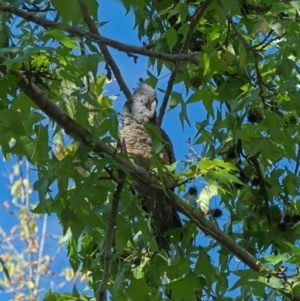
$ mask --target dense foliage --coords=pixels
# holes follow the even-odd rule
[[[97,18],[100,0],[11,0],[1,2],[0,61],[0,145],[5,158],[14,155],[26,158],[38,171],[38,179],[32,187],[38,192],[40,204],[32,210],[37,213],[55,213],[65,234],[69,229],[68,244],[70,264],[74,270],[87,275],[89,288],[93,289],[97,300],[105,300],[107,289],[112,300],[255,300],[274,300],[277,296],[287,300],[300,300],[299,265],[300,250],[297,244],[300,234],[299,166],[300,152],[299,117],[300,112],[299,97],[300,1],[235,0],[178,1],[122,0],[124,12],[135,19],[136,31],[141,41],[139,46],[129,45],[127,40],[117,41],[101,35],[101,29],[106,23]],[[197,134],[189,143],[191,155],[168,169],[176,170],[177,196],[157,181],[167,172],[156,159],[163,146],[162,142],[153,132],[153,166],[157,171],[157,180],[142,168],[132,164],[118,149],[119,114],[114,110],[113,98],[102,95],[105,84],[115,78],[126,99],[131,95],[126,83],[126,70],[120,70],[108,47],[128,53],[128,60],[135,60],[141,55],[149,57],[149,71],[154,65],[156,72],[148,72],[147,83],[156,87],[160,73],[169,70],[168,81],[158,114],[158,123],[162,122],[168,108],[180,107],[179,119],[183,127],[192,126]],[[173,250],[158,250],[149,221],[137,198],[128,187],[133,180],[143,185],[151,183],[171,195],[170,204],[183,215],[184,229],[180,239],[174,234]],[[94,297],[90,291],[80,293],[75,290],[64,295],[48,291],[44,300],[88,300]],[[206,118],[191,122],[187,107],[201,102],[206,110]],[[221,207],[210,208],[209,201],[217,196]],[[221,214],[227,218],[226,226],[221,230],[218,225]],[[200,192],[192,186],[204,181],[206,185]],[[98,66],[105,66],[106,74],[98,74]],[[200,144],[204,150],[199,154],[194,150]],[[212,238],[209,244],[205,243],[204,236]],[[243,263],[236,266],[236,259]]]

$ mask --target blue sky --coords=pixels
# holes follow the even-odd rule
[[[109,0],[100,0],[99,10],[100,22],[110,21],[100,29],[101,34],[107,37],[126,43],[139,46],[143,44],[138,40],[137,33],[134,29],[134,20],[132,11],[125,16],[126,11],[121,2]],[[193,138],[196,132],[193,126],[196,121],[202,121],[206,115],[204,108],[201,104],[192,104],[187,107],[192,129],[186,123],[183,131],[178,115],[180,111],[180,106],[166,113],[162,127],[166,130],[173,143],[177,160],[184,159],[188,152],[188,147],[185,141],[190,137]],[[140,78],[148,78],[146,73],[148,62],[148,57],[139,56],[137,63],[134,63],[133,59],[128,57],[127,54],[110,48],[112,54],[118,65],[128,86],[131,91],[136,88]],[[11,200],[9,187],[9,182],[5,175],[10,174],[12,165],[19,161],[17,157],[13,157],[7,162],[1,161],[0,164],[1,175],[0,180],[1,193],[0,204],[0,213],[1,227],[8,231],[16,224],[17,220],[4,210],[3,202]],[[114,82],[106,86],[106,95],[118,95],[114,103],[116,110],[120,112],[126,100],[124,96],[119,90],[117,83]],[[60,234],[61,228],[56,217],[53,215],[48,218],[48,227],[51,233]],[[62,252],[53,266],[58,273],[64,266],[68,265],[66,252]],[[159,78],[157,88],[165,89],[167,83],[169,71],[164,69]],[[46,246],[46,250],[52,253],[57,249],[56,244],[53,244],[53,240],[47,240]],[[36,179],[36,175],[34,171],[30,171],[32,184]],[[38,201],[36,192],[34,193],[31,200],[34,204]],[[162,93],[158,92],[158,99],[160,104],[163,97]],[[194,184],[200,189],[204,183],[198,182]],[[181,92],[182,86],[178,85],[173,88]],[[201,245],[205,240],[208,244],[209,239],[204,239],[202,234]],[[0,255],[5,252],[0,243]],[[103,63],[99,71],[105,73]],[[218,205],[217,200],[212,203],[213,208]],[[1,290],[0,295],[1,300],[10,300],[2,297]],[[197,152],[201,152],[201,147],[196,147]],[[26,168],[23,163],[22,169],[24,174]],[[155,75],[155,70],[149,69]]]

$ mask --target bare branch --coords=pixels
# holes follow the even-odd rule
[[[37,297],[38,290],[40,283],[41,275],[40,271],[40,267],[42,259],[45,246],[45,241],[46,237],[47,227],[48,216],[46,213],[43,218],[43,223],[41,236],[39,249],[38,258],[38,263],[39,263],[37,267],[35,283],[34,287],[33,296]]]
[[[200,65],[200,61],[198,57],[198,53],[194,53],[189,55],[185,54],[179,54],[175,55],[158,52],[151,51],[145,47],[139,47],[119,42],[105,37],[99,34],[100,33],[96,34],[70,26],[64,24],[60,22],[56,22],[40,18],[32,14],[25,11],[1,2],[0,3],[0,11],[8,12],[39,25],[45,28],[52,28],[59,29],[73,35],[88,39],[95,42],[103,43],[108,46],[127,53],[134,53],[146,56],[164,60],[176,63],[178,61],[189,62],[196,65]]]
[[[191,39],[192,38],[197,25],[199,21],[206,11],[208,7],[213,0],[207,0],[204,2],[202,2],[198,9],[196,11],[193,17],[187,34],[183,44],[180,50],[179,55],[183,55],[187,50]],[[163,119],[169,99],[170,95],[171,94],[176,76],[179,70],[180,61],[179,60],[175,62],[174,67],[169,79],[168,83],[163,100],[159,113],[158,120],[158,125],[162,124]]]
[[[126,84],[116,63],[108,50],[106,45],[102,42],[97,42],[98,45],[108,65],[112,70],[118,83],[120,88],[128,100],[131,96],[131,93]],[[95,34],[101,38],[101,36],[99,33],[97,28],[91,18],[86,5],[82,0],[78,0],[84,20],[88,27],[91,33]]]
[[[106,178],[110,178],[108,179],[113,180],[117,183],[118,183],[119,179],[115,177],[112,170],[107,167],[104,167],[104,169],[109,175],[110,176]],[[102,178],[103,180],[103,177]]]
[[[257,51],[261,51],[265,50],[266,47],[272,43],[277,40],[279,40],[288,33],[286,32],[285,32],[281,35],[275,37],[271,39],[270,38],[267,42],[267,37],[272,34],[273,30],[270,30],[268,34],[263,41],[255,45],[254,47]]]
[[[35,8],[30,8],[24,3],[22,3],[22,8],[30,12],[44,12],[55,11],[55,9],[49,7],[50,5],[48,1],[48,5],[47,3],[44,7],[39,8],[39,7],[35,5],[31,5]]]
[[[118,206],[120,198],[121,193],[125,182],[125,173],[119,169],[118,173],[119,173],[118,183],[115,189],[113,196],[111,208],[111,214],[107,231],[106,236],[106,243],[104,257],[104,270],[100,287],[97,297],[97,301],[107,301],[107,296],[106,292],[107,290],[107,285],[109,278],[111,270],[111,263],[112,251],[111,251],[113,243],[114,231],[118,210]]]
[[[275,30],[270,30],[264,38],[264,39],[259,42],[259,43],[255,45],[255,49],[256,47],[257,49],[261,46],[264,46],[265,44],[268,40],[274,31]],[[260,48],[259,50],[261,50]]]

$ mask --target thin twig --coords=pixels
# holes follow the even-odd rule
[[[275,30],[270,30],[264,38],[264,39],[259,42],[259,43],[254,46],[256,48],[261,47],[259,46],[264,46],[266,42],[267,42],[269,38],[272,34],[274,31]]]
[[[174,188],[187,184],[185,183],[190,183],[191,181],[195,179],[195,177],[190,177],[183,181],[174,185],[174,186],[168,188],[168,189],[173,191],[174,189]]]
[[[26,6],[24,2],[22,5],[22,8],[28,11],[29,12],[46,12],[55,11],[55,9],[53,8],[48,7],[48,5],[44,6],[45,7],[40,8],[36,6],[33,6],[36,8],[31,9],[33,8],[29,8],[27,5]]]
[[[111,177],[99,177],[98,180],[111,180]]]
[[[97,301],[107,301],[107,286],[111,270],[112,247],[113,243],[114,231],[117,215],[118,210],[118,206],[121,194],[125,181],[125,173],[120,170],[118,172],[119,176],[119,180],[114,192],[112,201],[111,210],[111,214],[107,231],[106,236],[106,243],[104,257],[104,269],[101,283],[99,291],[97,295]]]
[[[191,138],[189,137],[186,142],[188,145],[189,150],[192,156],[194,156],[194,158],[198,161],[200,161],[202,158],[202,156],[196,152],[191,144]]]
[[[227,27],[227,31],[226,38],[224,42],[225,47],[228,48],[229,42],[230,27],[230,23],[228,21]]]
[[[37,12],[42,13],[51,11],[55,11],[55,9],[48,6],[51,6],[46,4],[46,5],[42,7],[41,8],[35,5],[31,5],[35,8],[30,8],[26,5],[24,4],[26,3],[22,3],[22,8],[25,9],[30,12]]]
[[[112,170],[106,167],[104,167],[104,170],[109,174],[110,180],[114,180],[117,184],[119,181],[120,180],[116,177],[114,175]]]
[[[22,261],[23,263],[24,259],[20,253],[17,250],[11,242],[10,239],[10,237],[8,237],[5,231],[0,227],[0,235],[1,235],[5,238],[0,240],[2,241],[0,242],[5,242],[7,244],[8,248],[8,250],[12,251],[16,257],[17,261],[21,263]]]
[[[261,45],[261,43],[254,45],[254,47],[255,49],[256,47],[257,51],[263,51],[266,47],[272,43],[277,40],[279,40],[284,37],[287,33],[287,32],[282,33],[284,34],[275,37],[271,39],[266,43],[263,45]],[[259,48],[257,47],[262,46]],[[272,32],[272,31],[273,30],[269,31]]]
[[[192,19],[192,21],[189,27],[189,30],[187,34],[183,44],[179,52],[179,56],[183,54],[187,51],[189,43],[192,38],[197,25],[199,21],[206,11],[208,7],[213,0],[207,0],[204,2],[202,2],[198,9],[196,11]],[[176,61],[174,65],[174,67],[169,79],[161,107],[159,112],[158,121],[157,120],[159,127],[162,123],[163,119],[169,99],[170,95],[171,94],[176,76],[179,70],[180,61]]]
[[[112,70],[118,83],[121,90],[128,100],[131,96],[131,93],[125,82],[117,65],[110,53],[105,43],[101,42],[97,42],[98,45],[104,57],[106,62]],[[96,26],[91,18],[86,5],[83,0],[78,0],[81,11],[83,15],[84,20],[88,27],[91,33],[95,34],[101,38],[101,35],[100,35]]]
[[[96,100],[98,96],[98,95],[92,91],[91,86],[89,72],[86,76],[87,88],[87,92],[92,94],[92,95]],[[85,45],[82,38],[79,38],[80,51],[80,55],[83,56],[87,55],[86,54]]]
[[[294,173],[297,177],[297,175],[299,170],[300,160],[300,143],[298,143],[297,146],[298,146],[297,155],[297,160]]]
[[[175,62],[180,61],[185,62],[189,62],[196,65],[200,65],[200,61],[198,57],[198,53],[188,54],[170,54],[159,52],[150,51],[147,47],[139,47],[119,42],[115,40],[107,38],[99,34],[100,33],[96,34],[58,22],[47,20],[40,18],[33,14],[17,8],[6,4],[0,1],[0,11],[7,12],[11,13],[24,19],[39,25],[45,28],[53,28],[61,30],[73,35],[87,39],[91,41],[99,43],[103,43],[108,46],[116,49],[123,52],[128,53],[133,53],[164,60],[166,61]]]
[[[38,290],[40,283],[41,274],[40,271],[40,267],[44,251],[47,228],[48,214],[45,214],[43,219],[43,223],[41,236],[39,249],[38,258],[38,264],[36,274],[34,289],[33,294],[34,297],[37,297]]]
[[[129,57],[132,57],[134,61],[134,63],[137,63],[138,57],[139,56],[129,53],[127,53],[128,58]]]

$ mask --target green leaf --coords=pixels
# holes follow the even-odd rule
[[[173,28],[169,28],[165,34],[167,41],[170,51],[172,51],[173,48],[177,42],[177,33],[175,29]]]
[[[3,271],[5,275],[5,276],[9,282],[10,283],[11,283],[11,279],[7,268],[6,269],[5,263],[1,257],[0,258],[0,263],[2,267]]]
[[[275,289],[283,289],[285,287],[281,280],[277,277],[273,276],[269,277],[268,276],[266,277],[259,276],[258,278],[258,282],[260,282],[266,284],[266,285]]]
[[[274,144],[269,138],[261,138],[257,139],[252,139],[251,146],[248,152],[248,156],[255,156],[258,152],[262,152],[265,156],[270,162],[274,162],[279,158],[281,158],[285,156],[284,150],[279,146]]]
[[[47,144],[48,138],[47,128],[40,125],[36,125],[35,128],[36,135],[38,136],[37,139],[33,139],[27,136],[20,136],[15,145],[11,148],[11,152],[15,153],[19,155],[25,155],[30,162],[35,163],[40,163],[44,162],[48,159],[49,155],[50,148]]]
[[[170,110],[174,109],[178,104],[183,104],[184,102],[181,94],[177,92],[172,92],[171,95],[169,102]]]
[[[75,240],[71,238],[68,244],[69,257],[69,261],[74,272],[75,273],[78,269],[80,265],[80,261],[78,255],[77,244],[76,240]]]
[[[295,175],[289,172],[285,178],[284,177],[283,183],[285,191],[288,195],[298,196],[297,195],[299,194],[296,188],[297,187],[299,187],[298,185],[296,186],[295,183],[296,179]]]
[[[79,6],[77,0],[68,0],[68,4],[66,7],[65,3],[59,0],[51,0],[51,2],[54,7],[62,18],[63,22],[67,25],[68,22],[70,22],[74,24],[75,25],[77,25],[79,18],[81,15],[80,7]]]
[[[182,103],[181,110],[179,114],[180,119],[182,127],[183,129],[184,127],[184,121],[186,121],[190,127],[191,125],[189,119],[188,112],[187,114],[186,104],[184,103]]]
[[[153,291],[154,293],[155,289],[150,287],[146,284],[145,279],[140,279],[130,278],[130,283],[128,287],[126,289],[126,295],[132,300],[148,300],[148,296],[149,292]]]
[[[70,38],[69,38],[60,31],[55,29],[52,29],[48,34],[59,42],[64,46],[71,49],[75,48],[79,48],[77,44]]]
[[[236,177],[232,175],[226,170],[218,170],[217,172],[212,170],[209,170],[206,175],[210,178],[216,180],[217,180],[224,184],[229,188],[230,188],[232,183],[237,183],[241,185],[244,185],[244,183],[242,182]]]
[[[288,80],[292,76],[292,72],[295,66],[295,62],[290,59],[286,58],[284,59],[279,61],[276,65],[276,72],[280,77],[281,75],[283,79]]]
[[[163,148],[165,143],[160,134],[158,131],[157,127],[150,124],[145,124],[145,127],[148,134],[151,139],[152,143],[152,153],[155,154],[159,154]]]
[[[269,255],[263,256],[263,259],[273,264],[274,265],[275,265],[283,261],[288,261],[290,257],[287,252],[283,254],[275,255]]]
[[[203,75],[206,75],[210,70],[210,59],[208,55],[209,54],[203,53],[202,58],[203,63],[204,67],[204,71]]]
[[[165,286],[171,290],[172,296],[172,300],[177,301],[185,300],[188,301],[195,301],[195,292],[201,290],[201,288],[200,284],[195,275],[195,273],[191,272],[182,279],[173,282]]]
[[[4,110],[0,110],[0,123],[7,128],[13,133],[19,136],[24,135],[26,134],[24,124],[24,117],[22,113],[7,109],[2,109]]]
[[[199,102],[206,96],[205,93],[205,89],[201,89],[196,91],[192,94],[191,95],[186,102],[186,104],[195,103]]]
[[[125,270],[124,267],[120,267],[120,269],[115,276],[115,280],[113,286],[113,294],[111,295],[115,296],[115,298],[121,294],[125,293],[123,291],[125,272]]]
[[[183,24],[185,22],[186,18],[188,15],[189,14],[188,7],[185,3],[179,3],[179,8],[180,20]]]
[[[91,191],[95,181],[97,181],[97,176],[98,175],[94,174],[82,184],[77,186],[73,194],[69,200],[69,201],[71,208],[75,208],[79,205],[77,204],[84,202],[84,198],[88,195],[89,195],[89,191]]]
[[[213,161],[216,165],[217,166],[221,167],[225,169],[236,171],[240,170],[236,167],[236,166],[231,163],[227,162],[225,162],[222,160],[214,159]]]

